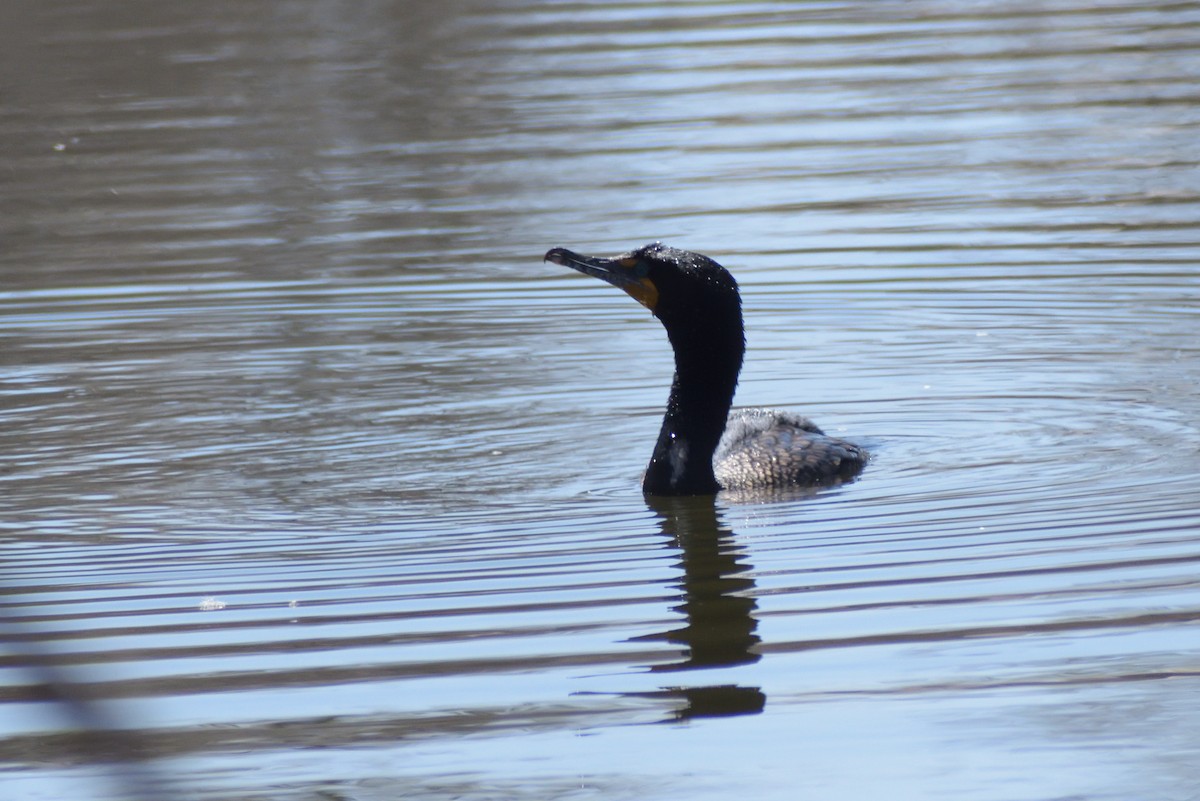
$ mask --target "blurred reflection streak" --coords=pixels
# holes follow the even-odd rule
[[[753,616],[757,602],[744,594],[755,586],[753,580],[746,575],[753,567],[742,560],[742,553],[734,543],[732,531],[720,521],[713,497],[649,497],[646,501],[659,516],[661,529],[671,540],[671,547],[680,549],[683,574],[681,584],[683,603],[673,608],[685,616],[686,624],[680,628],[634,639],[639,640],[663,640],[686,647],[686,657],[679,662],[652,665],[651,672],[670,672],[709,668],[724,668],[757,662],[762,656],[752,650],[761,640],[756,634],[757,622]],[[727,685],[669,688],[649,696],[675,696],[687,703],[677,714],[678,718],[756,714],[764,709],[766,698],[760,689]]]
[[[44,762],[55,759],[55,755],[44,750],[51,743],[64,750],[64,762],[72,764],[84,763],[110,766],[109,775],[123,798],[133,801],[147,801],[178,796],[163,776],[147,765],[151,750],[147,742],[129,729],[120,727],[121,720],[88,695],[83,683],[74,682],[36,631],[17,622],[0,618],[0,647],[14,657],[16,663],[26,668],[34,680],[29,693],[39,701],[55,704],[75,726],[75,730],[55,737],[36,739],[39,745],[37,752],[28,755],[29,759]]]

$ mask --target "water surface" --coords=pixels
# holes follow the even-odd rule
[[[1200,785],[1200,729],[1191,710],[1200,648],[1200,403],[1197,399],[1200,212],[1200,9],[1184,3],[455,3],[93,4],[81,0],[0,10],[3,75],[0,284],[0,593],[0,762],[6,794],[25,799],[727,798],[1182,799]],[[637,489],[670,379],[670,352],[658,324],[620,292],[539,260],[551,245],[609,254],[657,239],[712,254],[742,283],[750,345],[737,403],[790,407],[871,448],[875,459],[859,481],[812,495],[649,503]]]

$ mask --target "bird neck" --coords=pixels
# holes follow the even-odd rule
[[[713,456],[723,434],[734,394],[743,356],[744,345],[740,335],[736,341],[715,347],[696,347],[694,339],[683,348],[676,343],[676,371],[658,439],[643,481],[643,492],[652,495],[692,495],[715,494],[720,488],[713,471]]]

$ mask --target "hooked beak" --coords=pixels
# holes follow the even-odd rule
[[[624,291],[648,309],[654,311],[658,298],[658,289],[640,268],[641,263],[637,258],[630,256],[621,256],[610,258],[584,256],[564,248],[554,248],[545,253],[544,260],[563,266],[569,267],[582,273],[596,277]]]

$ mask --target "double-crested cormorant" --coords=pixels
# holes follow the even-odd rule
[[[598,278],[619,288],[649,309],[663,324],[674,351],[676,369],[660,433],[643,480],[643,491],[650,495],[705,495],[727,490],[759,490],[792,486],[812,486],[836,483],[859,474],[867,459],[866,451],[853,443],[827,436],[807,418],[771,409],[730,410],[746,346],[737,282],[720,264],[703,255],[654,243],[612,258],[587,257],[563,248],[548,250],[544,259]]]

